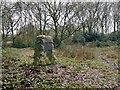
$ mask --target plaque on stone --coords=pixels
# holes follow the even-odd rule
[[[45,52],[50,51],[52,51],[52,42],[47,42],[45,43],[44,44],[44,48]]]

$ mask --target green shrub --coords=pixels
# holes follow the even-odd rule
[[[105,41],[107,42],[102,41],[98,41],[98,40],[94,42],[96,47],[108,47],[112,45],[112,42],[110,41]]]
[[[72,40],[73,43],[81,43],[83,46],[85,44],[85,40],[84,36],[80,33],[75,33]]]
[[[95,41],[100,39],[100,34],[96,32],[85,32],[83,35],[86,41],[86,42]]]
[[[17,48],[25,48],[26,46],[23,40],[24,39],[18,38],[15,39],[14,47]]]
[[[61,43],[59,38],[58,37],[54,37],[53,39],[53,43],[55,47],[59,47]]]
[[[97,40],[95,43],[95,46],[100,47],[101,47],[101,42]]]
[[[62,42],[66,45],[68,45],[72,44],[72,41],[73,37],[71,37],[73,36],[69,37]]]
[[[117,33],[112,32],[108,37],[109,40],[113,41],[117,41],[119,37],[118,33],[116,32]]]
[[[35,43],[33,42],[28,42],[27,48],[28,47],[34,47],[35,45]]]

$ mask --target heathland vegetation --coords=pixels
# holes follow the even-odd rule
[[[96,88],[117,88],[119,85],[119,68],[120,36],[119,26],[120,26],[119,18],[120,14],[120,2],[49,2],[22,2],[24,1],[16,2],[7,2],[3,1],[0,5],[2,13],[1,12],[2,24],[1,32],[2,40],[1,51],[0,55],[2,58],[2,69],[0,69],[2,71],[2,75],[0,75],[2,87],[3,90],[15,89],[16,90],[30,89],[51,88],[83,88],[93,90]],[[42,59],[43,63],[39,65],[33,65],[34,57],[35,40],[37,35],[48,35],[52,37],[54,46],[53,52],[56,57],[55,64],[51,64],[51,63],[45,55]]]

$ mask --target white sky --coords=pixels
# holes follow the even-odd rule
[[[45,2],[50,1],[55,2],[53,1],[62,2],[99,2],[97,1],[104,2],[119,2],[120,0],[0,0],[1,1],[14,2],[20,1],[29,2]]]
[[[107,1],[108,2],[116,2],[120,1],[120,0],[1,0],[4,1],[9,2],[13,2],[13,3],[18,1],[31,2],[43,2],[50,1],[55,2],[53,1],[60,2],[96,2],[94,1],[98,2],[97,1],[103,2]],[[113,25],[111,24],[109,28],[111,29],[112,32],[113,30]],[[17,19],[18,17],[19,16],[15,16],[14,19]],[[20,28],[20,27],[19,26],[19,28]]]

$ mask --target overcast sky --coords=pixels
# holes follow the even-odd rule
[[[2,0],[3,1],[10,2],[14,2],[12,3],[19,1],[32,2],[43,2],[50,1],[54,2],[54,0]],[[84,2],[82,1],[87,2],[93,2],[97,1],[99,0],[64,0],[66,2],[72,2],[73,1],[73,2],[77,1],[75,2],[79,1],[80,3],[80,1]],[[110,2],[116,2],[120,0],[100,0],[98,1],[105,2],[105,1]],[[113,24],[111,24],[109,28],[112,32],[113,30]],[[63,0],[55,0],[55,1],[59,2],[62,1],[63,3]],[[18,17],[19,16],[14,16],[14,19],[17,19]],[[20,28],[19,26],[18,28]]]
[[[43,2],[50,1],[55,2],[53,1],[62,2],[98,2],[96,1],[105,2],[116,2],[120,1],[120,0],[0,0],[1,1],[14,2],[20,1],[31,2]]]

